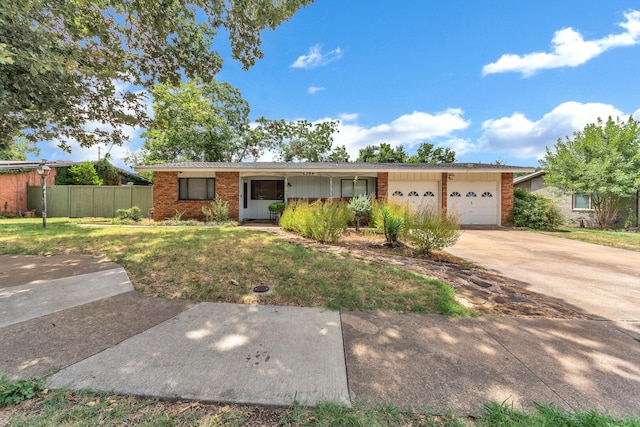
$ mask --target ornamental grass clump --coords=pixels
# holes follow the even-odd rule
[[[296,202],[288,204],[280,220],[280,226],[285,229],[298,233],[305,237],[311,238],[322,242],[331,243],[338,241],[347,229],[347,226],[352,217],[351,212],[344,203],[338,202],[318,200],[312,203],[304,202]]]
[[[442,212],[433,206],[425,206],[412,214],[406,226],[408,230],[406,234],[416,248],[416,253],[430,255],[433,250],[441,250],[447,247],[453,246],[457,241],[461,233],[459,217],[453,213]]]

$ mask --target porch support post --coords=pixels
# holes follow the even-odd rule
[[[333,199],[333,178],[332,176],[328,177],[330,178],[330,199]]]
[[[288,177],[286,176],[284,176],[284,202],[286,203],[288,200]]]

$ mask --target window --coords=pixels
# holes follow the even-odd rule
[[[342,179],[341,182],[341,193],[343,198],[349,198],[354,197],[354,181],[350,179]],[[365,178],[361,180],[358,180],[355,184],[355,196],[368,195],[368,182]]]
[[[435,194],[431,191],[426,191],[423,196],[426,197],[435,197]]]
[[[410,191],[408,194],[409,197],[419,197],[419,194],[415,191]]]
[[[179,178],[179,200],[213,200],[215,197],[215,178]]]
[[[494,196],[492,194],[491,192],[485,192],[481,195],[481,197],[485,197],[489,198]]]
[[[277,200],[284,201],[284,180],[251,180],[251,200]]]
[[[391,195],[393,196],[397,196],[402,197],[403,195],[404,194],[400,191],[393,191],[395,192]]]
[[[459,192],[455,191],[451,193],[449,197],[461,197],[461,194]]]
[[[466,197],[476,197],[476,193],[472,191],[466,193]]]
[[[574,194],[573,197],[573,209],[576,210],[591,210],[592,208],[590,195],[586,194]]]

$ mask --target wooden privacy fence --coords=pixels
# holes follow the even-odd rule
[[[116,209],[126,209],[137,206],[142,210],[144,217],[153,206],[153,186],[98,186],[61,185],[57,186],[47,186],[46,192],[47,204],[47,217],[103,217],[112,218],[116,216]],[[42,212],[42,190],[40,186],[28,186],[28,210],[36,210],[36,215],[40,216]]]

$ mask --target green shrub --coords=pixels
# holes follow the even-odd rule
[[[11,380],[6,374],[1,376],[0,377],[0,407],[10,404],[17,404],[26,399],[30,399],[36,396],[38,392],[44,389],[44,384],[42,380],[36,378],[16,380]]]
[[[90,162],[83,162],[70,167],[68,170],[67,175],[68,184],[73,185],[103,185],[103,183],[96,171],[93,164]]]
[[[365,219],[371,214],[372,208],[371,199],[366,195],[358,195],[360,196],[353,197],[347,207],[353,212],[353,217],[355,221],[355,226],[357,232],[360,226],[361,221]]]
[[[514,205],[510,217],[510,221],[514,226],[542,230],[556,229],[564,223],[563,217],[551,200],[541,195],[531,193],[526,190],[517,187],[514,191]]]
[[[383,230],[385,238],[388,243],[393,244],[397,242],[400,235],[404,230],[405,224],[405,218],[400,216],[394,215],[392,209],[388,207],[384,207],[382,210],[381,215],[383,223]]]
[[[305,237],[311,238],[323,242],[331,243],[339,240],[346,230],[348,223],[352,217],[351,212],[344,203],[328,201],[324,202],[319,200],[313,203],[303,202],[294,202],[287,205],[280,220],[280,226],[285,229],[298,233]]]
[[[281,214],[283,213],[286,207],[286,204],[283,202],[273,202],[275,203],[271,203],[268,207],[268,210],[271,212],[278,212]]]
[[[201,210],[205,217],[207,223],[212,222],[223,222],[228,221],[229,217],[229,213],[228,202],[221,198],[216,194],[215,198],[210,204],[210,206],[202,206]]]
[[[434,250],[440,250],[455,244],[459,238],[460,234],[460,227],[459,218],[456,214],[442,212],[432,206],[427,206],[411,215],[407,227],[408,231],[407,236],[415,244],[417,254],[429,254]]]
[[[137,206],[133,206],[128,209],[120,209],[116,210],[116,215],[117,219],[122,221],[126,221],[130,220],[131,221],[138,222],[142,220],[142,213],[141,209]]]

